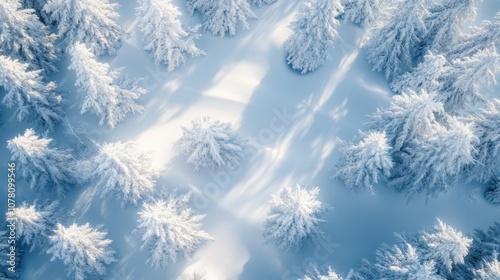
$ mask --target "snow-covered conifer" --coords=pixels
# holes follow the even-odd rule
[[[335,17],[344,12],[340,0],[306,0],[302,5],[301,10],[291,25],[292,35],[285,41],[284,46],[287,53],[287,62],[292,68],[301,72],[301,74],[305,74],[318,68],[331,58],[330,54],[334,46],[334,42],[339,37],[336,29],[339,25],[339,21]]]
[[[395,151],[400,151],[406,147],[410,142],[421,135],[426,135],[431,134],[439,128],[439,118],[444,116],[444,111],[443,104],[435,100],[434,94],[429,94],[422,89],[418,95],[415,91],[408,90],[407,92],[393,97],[389,108],[377,109],[377,112],[370,117],[370,126],[372,129],[385,132],[390,144]]]
[[[20,279],[22,267],[21,264],[21,260],[23,252],[22,248],[18,246],[16,249],[15,253],[12,254],[14,259],[12,263],[11,262],[11,254],[9,240],[10,232],[2,230],[0,233],[0,280],[15,280]],[[16,265],[12,270],[11,264]],[[2,225],[3,228],[8,228],[4,225]]]
[[[203,18],[205,30],[211,31],[213,35],[223,37],[227,34],[233,37],[239,24],[245,29],[249,29],[248,19],[257,18],[252,10],[248,0],[187,0],[187,6],[189,12],[193,15],[196,10],[200,12]]]
[[[485,199],[491,203],[498,204],[500,204],[500,177],[497,177],[491,181],[487,190],[485,193]]]
[[[105,264],[109,264],[116,261],[114,257],[115,252],[109,247],[112,242],[110,239],[105,239],[107,232],[102,232],[91,227],[88,223],[80,226],[75,224],[66,227],[58,223],[53,233],[49,238],[51,246],[45,253],[52,254],[51,260],[61,259],[67,267],[68,275],[77,280],[81,280],[86,279],[88,275],[100,278],[106,274]]]
[[[168,0],[139,0],[140,5],[137,9],[137,15],[143,36],[144,44],[144,49],[152,53],[156,64],[165,64],[168,71],[172,71],[186,62],[186,55],[197,56],[205,53],[196,47],[193,40],[199,38],[200,34],[196,33],[200,26],[195,26],[186,30],[183,26],[179,19],[181,13],[178,8]]]
[[[400,154],[401,162],[395,166],[392,179],[390,185],[401,191],[405,192],[409,200],[419,193],[425,193],[427,197],[431,197],[447,191],[453,182],[455,182],[460,172],[466,165],[471,164],[474,160],[473,156],[478,139],[473,133],[471,123],[462,123],[451,116],[447,122],[447,127],[442,126],[435,133],[416,139]]]
[[[272,243],[276,245],[278,249],[282,249],[289,250],[298,249],[303,243],[323,234],[319,228],[319,224],[324,221],[320,218],[325,209],[320,201],[316,200],[319,192],[318,188],[308,189],[302,186],[298,185],[294,188],[288,186],[281,190],[278,194],[273,196],[270,202],[270,210],[265,222],[265,226],[264,237],[267,243]]]
[[[139,80],[133,81],[124,78],[122,74],[122,68],[115,70],[110,70],[108,64],[98,62],[95,57],[87,47],[83,44],[77,43],[70,49],[71,61],[70,69],[76,72],[76,80],[75,85],[79,87],[79,91],[85,94],[84,101],[81,107],[82,114],[88,111],[95,113],[100,119],[100,126],[105,122],[112,128],[125,118],[126,114],[130,112],[135,113],[143,111],[143,107],[134,101],[147,92],[147,90],[139,86]]]
[[[269,5],[276,2],[278,0],[249,0],[250,4],[257,7],[261,7],[265,5]]]
[[[23,244],[31,246],[31,250],[37,247],[45,245],[49,236],[55,228],[55,224],[58,217],[57,209],[58,205],[57,201],[47,204],[37,204],[36,202],[30,205],[24,202],[21,206],[16,207],[13,212],[13,217],[16,221],[16,236],[18,240],[22,237]]]
[[[456,45],[463,36],[463,28],[466,22],[471,22],[475,20],[477,5],[480,0],[446,0],[435,4],[429,8],[429,15],[425,20],[427,28],[427,33],[425,41],[423,43],[426,49],[431,50],[437,53],[443,53],[448,51],[452,46]]]
[[[478,278],[476,279],[481,280],[496,280],[500,279],[500,262],[498,259],[498,255],[499,254],[495,253],[492,260],[488,262],[484,262],[481,267],[480,269],[476,270],[475,274]]]
[[[485,258],[489,258],[492,256],[496,256],[498,257],[497,252],[500,252],[500,222],[496,222],[486,230],[476,229],[473,236],[473,242],[469,249],[469,253],[466,258],[466,261],[469,266],[478,269],[485,260]]]
[[[53,22],[55,20],[58,30],[58,36],[65,39],[69,47],[78,42],[84,43],[97,57],[106,54],[114,55],[121,44],[121,37],[124,30],[115,22],[119,16],[116,11],[118,4],[109,2],[108,0],[48,0],[44,8],[44,12],[49,13]]]
[[[337,170],[335,176],[343,180],[348,188],[353,191],[365,190],[374,193],[372,185],[378,183],[379,177],[384,177],[386,178],[390,176],[390,171],[393,166],[393,162],[390,153],[390,147],[387,143],[386,132],[372,132],[367,135],[364,135],[363,139],[357,144],[346,145],[341,150],[342,155],[337,166]]]
[[[181,138],[175,144],[186,158],[187,163],[194,165],[196,172],[200,169],[209,167],[214,169],[224,166],[238,166],[243,158],[243,151],[247,145],[247,140],[235,132],[232,128],[230,123],[218,121],[211,121],[209,116],[205,116],[194,119],[191,123],[191,128],[181,127],[183,134]]]
[[[303,277],[298,279],[299,280],[341,280],[345,279],[343,278],[336,273],[330,266],[327,268],[325,272],[322,272],[317,266],[313,265],[307,268],[307,273],[308,274]]]
[[[180,196],[170,196],[165,200],[159,200],[148,203],[144,203],[142,209],[138,214],[140,218],[137,232],[140,237],[142,243],[141,248],[147,250],[149,254],[147,262],[156,269],[161,268],[166,269],[167,264],[172,262],[176,263],[178,254],[183,254],[185,258],[189,259],[195,251],[205,243],[211,239],[210,235],[201,229],[202,225],[201,222],[205,215],[195,215],[188,205],[190,197],[190,194]]]
[[[373,69],[379,72],[383,71],[387,79],[396,77],[412,68],[417,63],[420,52],[419,46],[424,38],[426,33],[426,28],[424,20],[428,13],[426,5],[427,0],[415,0],[411,1],[401,0],[395,0],[395,7],[388,12],[389,14],[387,19],[375,24],[372,29],[368,31],[369,36],[366,42],[366,46],[368,49],[368,61],[373,64]]]
[[[47,13],[43,11],[43,9],[48,0],[20,0],[22,7],[23,7],[27,9],[31,9],[35,10],[35,11],[41,22],[42,22],[47,25],[51,23],[50,17]]]
[[[30,70],[38,69],[42,69],[47,72],[52,72],[57,71],[54,62],[56,59],[54,43],[56,36],[50,33],[50,29],[40,22],[33,9],[23,9],[18,0],[9,0],[7,1],[0,1],[0,35],[0,52],[11,57],[19,59],[26,63],[30,63]]]
[[[7,57],[0,55],[0,86],[4,88],[6,93],[2,101],[8,108],[17,105],[16,115],[19,121],[28,120],[33,120],[39,125],[47,127],[52,130],[56,124],[62,119],[62,111],[60,108],[61,97],[54,93],[56,86],[51,82],[46,84],[42,81],[41,70],[28,71],[28,64],[23,64],[17,60],[13,60]]]
[[[7,141],[7,147],[12,154],[11,159],[17,161],[19,166],[20,171],[25,180],[29,183],[32,190],[44,190],[48,188],[54,189],[61,196],[72,181],[73,175],[73,168],[71,163],[72,157],[68,150],[49,147],[53,140],[50,138],[42,138],[36,135],[34,130],[28,128],[24,134]]]
[[[432,233],[423,232],[421,236],[423,242],[425,246],[424,258],[428,260],[434,260],[436,263],[436,267],[441,275],[447,275],[447,273],[451,272],[453,264],[463,264],[465,256],[468,254],[470,245],[472,244],[472,239],[467,237],[463,236],[461,232],[456,230],[439,219],[437,219],[437,222]]]
[[[374,23],[376,18],[380,15],[383,8],[381,0],[347,0],[344,5],[345,9],[345,17],[354,23],[359,25],[364,28],[368,27]]]
[[[147,196],[153,192],[156,178],[159,176],[159,170],[152,164],[153,157],[151,153],[141,150],[135,141],[129,141],[124,143],[118,142],[105,144],[100,146],[100,150],[98,155],[92,159],[93,166],[92,170],[93,176],[98,180],[95,184],[102,198],[111,194],[118,197],[124,207],[128,203],[136,204],[143,196]]]

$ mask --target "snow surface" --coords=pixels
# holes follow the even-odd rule
[[[193,207],[197,213],[206,214],[203,229],[215,239],[197,251],[190,262],[182,261],[169,265],[167,271],[151,269],[146,263],[147,253],[141,252],[132,231],[136,228],[140,204],[122,209],[115,198],[100,199],[92,185],[75,185],[60,202],[68,214],[68,221],[95,226],[103,224],[119,262],[107,266],[108,274],[104,279],[168,279],[205,273],[206,279],[295,279],[303,275],[308,261],[330,266],[339,273],[345,273],[363,258],[374,260],[375,251],[382,243],[393,244],[396,240],[392,232],[416,233],[419,229],[431,229],[438,217],[451,226],[467,234],[477,227],[485,228],[500,217],[500,208],[486,202],[482,196],[485,186],[477,184],[459,184],[448,193],[426,203],[424,197],[419,197],[407,204],[405,196],[386,188],[384,182],[375,186],[375,195],[353,196],[340,180],[332,180],[329,170],[338,159],[338,138],[351,141],[377,107],[387,106],[392,94],[382,74],[372,72],[364,51],[358,48],[363,30],[347,22],[342,23],[338,33],[344,42],[336,42],[332,60],[312,73],[303,76],[286,66],[283,44],[291,32],[287,27],[296,13],[301,2],[284,0],[256,9],[258,20],[250,20],[250,30],[239,29],[235,37],[218,38],[206,32],[196,43],[207,55],[188,59],[185,65],[170,73],[154,65],[153,60],[142,48],[141,36],[135,17],[136,2],[121,0],[119,23],[130,33],[115,56],[100,58],[114,68],[123,67],[131,77],[145,77],[143,86],[151,91],[138,101],[146,108],[144,114],[130,115],[113,129],[98,126],[98,118],[90,114],[79,115],[82,98],[74,89],[75,74],[66,70],[70,60],[64,55],[58,65],[60,72],[51,76],[58,84],[66,101],[65,110],[74,127],[89,134],[97,143],[135,140],[146,149],[153,150],[156,164],[164,170],[156,186],[169,191],[193,191]],[[334,208],[323,216],[326,222],[320,226],[326,234],[326,239],[294,252],[277,251],[272,245],[264,245],[262,234],[270,197],[284,187],[296,183],[320,187],[319,200]],[[201,115],[232,122],[238,132],[252,139],[252,145],[240,169],[215,172],[204,170],[196,172],[171,145],[181,136],[181,125],[187,126],[192,119]],[[62,261],[50,261],[50,256],[38,250],[23,255],[23,279],[67,279]],[[31,126],[13,119],[12,111],[2,107],[0,114],[0,152],[2,174],[6,174],[9,155],[5,142]],[[59,128],[54,136],[54,146],[80,150],[78,139]],[[484,0],[479,6],[477,24],[500,10],[500,0]],[[175,0],[183,14],[180,20],[189,25],[200,23],[201,16],[189,17],[183,0]],[[27,182],[18,181],[18,195],[30,198]],[[485,94],[490,98],[499,91],[499,86]],[[6,187],[1,187],[0,197],[6,198]],[[6,213],[6,203],[1,202],[0,210]],[[281,120],[284,110],[289,116]]]

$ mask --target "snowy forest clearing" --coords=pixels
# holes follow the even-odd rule
[[[358,135],[358,130],[368,131],[366,124],[378,108],[388,108],[393,94],[383,73],[373,72],[367,58],[367,50],[359,47],[364,31],[347,21],[340,21],[337,31],[342,41],[335,41],[331,60],[313,72],[303,75],[287,66],[283,44],[292,33],[289,27],[302,2],[280,0],[275,3],[254,9],[258,20],[249,19],[249,30],[238,29],[235,36],[218,37],[206,32],[195,43],[206,54],[188,58],[184,65],[171,72],[166,72],[165,66],[155,66],[153,57],[143,50],[142,34],[135,15],[136,1],[120,1],[118,24],[131,36],[125,36],[116,56],[104,56],[97,59],[102,63],[109,63],[112,69],[122,68],[131,77],[144,78],[139,85],[150,92],[134,100],[144,108],[143,113],[129,114],[113,128],[99,125],[100,116],[91,113],[79,114],[84,96],[75,85],[75,72],[66,70],[72,63],[70,54],[63,54],[56,66],[59,71],[48,76],[57,83],[63,102],[62,106],[72,125],[73,133],[68,133],[62,124],[49,134],[55,147],[73,150],[74,156],[80,159],[96,155],[97,148],[83,145],[93,141],[97,144],[136,141],[138,150],[151,151],[152,160],[147,170],[160,169],[159,177],[152,173],[146,180],[156,180],[154,194],[192,191],[191,206],[196,214],[206,215],[202,220],[203,239],[210,240],[194,252],[190,261],[180,255],[176,263],[169,263],[164,270],[151,268],[147,262],[149,250],[140,251],[141,243],[133,232],[145,216],[137,213],[144,210],[141,199],[148,196],[148,184],[142,185],[142,197],[121,195],[126,202],[124,209],[120,200],[114,197],[103,197],[93,182],[71,184],[59,204],[64,210],[67,228],[74,222],[83,227],[88,223],[95,228],[102,224],[113,249],[115,262],[110,257],[103,279],[175,279],[180,276],[190,279],[193,273],[204,275],[206,279],[296,279],[305,275],[309,261],[321,266],[329,265],[339,274],[345,275],[365,258],[373,262],[377,248],[383,243],[390,245],[397,243],[395,232],[417,234],[420,230],[431,231],[438,219],[469,237],[475,228],[488,229],[500,216],[500,208],[484,200],[485,185],[460,181],[449,192],[427,200],[421,193],[408,203],[405,195],[388,188],[383,180],[373,186],[376,195],[365,193],[354,196],[346,187],[343,181],[330,178],[336,170],[329,171],[339,160],[340,139],[350,141]],[[266,244],[263,237],[265,221],[270,209],[269,200],[287,185],[294,188],[296,184],[320,188],[316,199],[331,209],[324,213],[319,227],[325,234],[319,241],[294,251],[278,251],[273,244]],[[232,124],[233,130],[249,139],[238,168],[223,167],[214,171],[203,167],[196,173],[175,144],[183,134],[181,127],[189,127],[193,119],[204,115]],[[22,279],[67,279],[63,263],[38,248],[22,255]],[[0,153],[5,171],[11,155],[6,142],[32,127],[29,123],[16,121],[13,110],[2,107],[1,115]],[[497,0],[484,0],[478,7],[477,26],[482,20],[491,19],[500,8]],[[200,14],[190,17],[184,1],[172,1],[182,12],[181,21],[192,27],[201,22]],[[17,182],[18,201],[35,198],[25,179]],[[498,97],[499,85],[486,88],[485,98]],[[56,199],[56,194],[44,195],[37,200]],[[7,188],[1,188],[0,195],[7,198]],[[37,130],[37,135],[44,137],[44,130]],[[2,204],[2,211],[7,212],[7,206]]]

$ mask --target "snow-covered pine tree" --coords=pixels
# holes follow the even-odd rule
[[[171,195],[164,200],[159,200],[150,202],[145,202],[142,209],[138,214],[140,218],[138,227],[136,231],[142,243],[141,248],[147,250],[150,255],[146,262],[156,269],[161,268],[166,269],[168,263],[176,263],[178,254],[183,254],[186,259],[189,259],[195,251],[208,241],[212,240],[209,234],[201,229],[202,225],[201,222],[205,215],[195,215],[189,205],[190,193],[180,196]]]
[[[45,12],[43,10],[44,7],[47,2],[47,0],[20,0],[22,6],[26,9],[31,9],[35,10],[36,14],[39,18],[41,22],[47,25],[49,25],[51,21],[49,15]]]
[[[205,168],[209,167],[213,169],[219,168],[223,166],[238,166],[243,158],[243,151],[247,145],[247,140],[235,132],[232,128],[230,122],[213,121],[207,116],[202,116],[191,121],[191,128],[181,127],[183,135],[175,144],[181,152],[186,158],[187,163],[194,165],[196,172],[201,168]]]
[[[359,24],[361,27],[366,28],[372,25],[383,10],[382,3],[380,0],[346,0],[344,5],[345,9],[345,18],[356,24]]]
[[[107,232],[102,232],[97,229],[92,228],[89,223],[80,226],[74,223],[70,226],[66,227],[58,223],[53,233],[49,238],[51,247],[45,252],[52,255],[51,261],[60,258],[67,267],[68,276],[78,280],[83,280],[90,276],[102,278],[106,273],[106,268],[103,266],[117,261],[114,257],[115,252],[109,247],[112,242],[110,239],[105,239]]]
[[[497,252],[500,252],[500,222],[496,222],[486,230],[476,229],[473,236],[473,242],[469,249],[469,253],[465,259],[468,268],[472,268],[479,269],[484,262],[484,258],[489,258],[496,255]]]
[[[227,34],[233,37],[239,24],[245,29],[249,29],[248,19],[256,18],[256,16],[252,10],[248,0],[188,0],[186,5],[192,16],[196,10],[200,12],[203,18],[205,30],[211,31],[213,35],[223,37]]]
[[[424,248],[423,258],[426,260],[432,260],[436,262],[436,268],[440,275],[446,276],[450,273],[454,264],[463,264],[465,256],[466,256],[472,243],[472,239],[467,237],[463,236],[461,232],[456,230],[439,219],[437,219],[437,222],[432,233],[422,232],[421,238]]]
[[[30,64],[30,70],[41,69],[48,73],[53,72],[57,70],[54,64],[56,58],[54,42],[56,38],[56,34],[51,34],[49,28],[39,21],[39,20],[33,9],[23,9],[18,0],[9,0],[7,1],[0,1],[0,35],[0,54],[4,54]]]
[[[159,176],[159,169],[154,166],[152,161],[154,156],[151,153],[141,150],[136,142],[132,141],[123,143],[119,142],[109,143],[100,146],[99,154],[91,160],[93,166],[90,177],[98,179],[95,184],[102,198],[111,194],[116,196],[121,202],[123,207],[127,204],[131,203],[135,205],[143,196],[147,196],[153,192],[157,177]]]
[[[472,56],[461,59],[453,60],[451,70],[443,77],[447,82],[445,83],[444,90],[440,92],[440,98],[443,102],[447,111],[453,113],[459,113],[465,109],[468,109],[481,100],[484,103],[485,99],[480,92],[480,87],[484,85],[489,85],[496,84],[495,76],[500,70],[500,57],[494,46],[486,49],[478,51]]]
[[[384,245],[376,253],[376,262],[374,265],[378,272],[380,279],[416,280],[424,279],[429,280],[442,280],[446,279],[438,275],[435,266],[435,262],[432,260],[423,260],[419,254],[417,248],[404,239],[400,241],[400,245],[395,245],[391,247]]]
[[[397,152],[402,150],[411,142],[422,135],[429,135],[434,133],[440,126],[440,119],[445,116],[443,104],[435,100],[434,94],[428,94],[425,90],[421,90],[418,94],[413,91],[410,90],[400,95],[393,96],[391,104],[388,108],[380,109],[370,117],[369,125],[374,130],[381,131],[385,131],[389,144],[393,147],[393,151]]]
[[[197,32],[200,26],[195,26],[186,30],[183,26],[179,19],[181,13],[178,8],[168,0],[139,0],[139,6],[137,9],[137,15],[139,22],[139,26],[143,34],[144,50],[151,51],[156,65],[165,64],[168,71],[172,71],[186,62],[186,55],[196,56],[205,54],[202,50],[198,49],[193,41],[201,36]]]
[[[51,202],[53,203],[40,204],[34,203],[29,205],[25,202],[20,206],[16,207],[13,212],[13,217],[16,221],[16,237],[19,241],[22,237],[22,243],[31,246],[30,251],[31,251],[37,247],[43,246],[47,244],[48,239],[55,227],[55,224],[58,219],[59,214],[57,213],[58,201]]]
[[[21,274],[22,274],[21,270],[22,266],[21,267],[21,262],[23,251],[21,247],[17,245],[16,249],[13,264],[15,264],[14,272],[11,270],[10,255],[10,246],[8,237],[10,232],[1,230],[0,233],[0,280],[15,280],[20,279]],[[2,224],[2,228],[7,228],[6,224]]]
[[[415,67],[411,72],[407,72],[395,78],[390,85],[391,89],[397,93],[401,93],[409,89],[417,92],[422,89],[429,93],[430,92],[438,92],[444,89],[444,77],[451,69],[449,64],[444,55],[440,54],[436,55],[429,51],[424,57],[424,60]]]
[[[48,0],[43,11],[50,14],[52,21],[55,21],[58,29],[58,36],[66,40],[68,48],[79,42],[84,43],[96,56],[100,56],[104,54],[116,55],[117,50],[121,45],[121,37],[124,32],[122,28],[118,25],[116,21],[119,15],[116,11],[119,5],[115,3],[111,3],[107,0]]]
[[[500,99],[494,99],[488,102],[488,106],[476,115],[476,119],[474,123],[474,130],[479,139],[479,143],[476,148],[477,152],[475,156],[475,163],[467,167],[466,172],[469,181],[474,180],[481,182],[487,182],[489,181],[500,173]]]
[[[301,74],[305,74],[318,68],[331,58],[330,54],[338,37],[336,29],[339,25],[339,21],[335,18],[343,12],[343,8],[339,0],[307,0],[302,3],[301,10],[292,23],[290,27],[293,33],[284,43],[284,47],[287,53],[287,63],[294,69],[300,71]]]
[[[50,138],[41,138],[36,135],[34,129],[27,129],[24,134],[7,141],[7,147],[12,154],[11,159],[18,162],[20,172],[26,181],[29,183],[32,190],[44,190],[48,188],[55,190],[61,196],[72,181],[74,172],[71,161],[72,157],[68,150],[49,147],[53,140]]]
[[[433,4],[429,9],[429,15],[425,20],[428,33],[424,42],[423,41],[424,49],[432,50],[437,53],[444,53],[450,50],[451,47],[455,46],[464,35],[463,32],[463,28],[466,22],[473,22],[476,16],[477,5],[480,0],[445,0],[445,1]]]
[[[386,178],[390,177],[390,171],[393,166],[393,163],[390,152],[390,146],[388,145],[385,132],[372,132],[366,135],[363,135],[363,139],[357,144],[353,144],[345,145],[341,150],[341,157],[336,168],[335,176],[344,181],[346,185],[351,191],[356,192],[361,190],[368,191],[373,194],[374,192],[372,185],[378,183],[379,177]]]
[[[380,72],[384,72],[387,79],[396,77],[409,70],[419,62],[418,57],[421,52],[419,47],[426,34],[426,27],[424,21],[428,14],[426,0],[415,0],[411,1],[401,0],[394,0],[395,7],[389,11],[388,18],[375,24],[366,34],[372,34],[366,38],[365,46],[368,48],[368,61],[373,64],[373,70]]]
[[[95,113],[100,119],[100,126],[105,122],[112,128],[125,118],[126,114],[130,112],[135,113],[143,111],[143,107],[134,101],[147,92],[147,90],[139,86],[139,80],[132,81],[123,77],[122,72],[123,68],[111,71],[108,64],[98,62],[92,52],[83,43],[77,43],[70,49],[71,63],[68,69],[76,71],[76,80],[75,84],[81,93],[85,94],[84,100],[80,110],[82,114],[88,111]]]
[[[471,123],[463,123],[452,117],[447,120],[447,127],[441,126],[435,133],[429,134],[414,140],[400,155],[401,162],[395,166],[393,173],[394,175],[389,185],[407,194],[409,200],[413,198],[416,194],[425,193],[428,198],[447,191],[452,184],[457,179],[460,172],[466,165],[471,164],[474,160],[473,155],[475,151],[475,146],[479,140],[473,133]]]
[[[480,51],[493,47],[500,50],[500,12],[497,12],[494,17],[493,21],[484,21],[482,27],[478,28],[473,28],[471,32],[462,39],[457,45],[453,46],[451,50],[447,53],[447,57],[451,60],[460,59],[464,59],[468,57],[471,57]]]
[[[293,250],[297,249],[303,245],[303,243],[311,240],[323,234],[319,227],[320,223],[325,222],[319,217],[327,209],[316,199],[319,192],[318,188],[307,189],[299,184],[294,188],[288,186],[281,190],[278,194],[273,196],[270,202],[270,210],[265,221],[265,229],[263,235],[267,243],[275,244],[278,249]]]
[[[261,7],[265,5],[269,5],[276,2],[278,0],[249,0],[250,4],[257,7]]]
[[[308,274],[303,277],[298,279],[299,280],[342,280],[345,278],[343,278],[336,273],[329,265],[325,272],[323,271],[315,265],[310,265],[307,269],[306,273]]]
[[[0,86],[5,88],[6,94],[1,102],[9,108],[17,104],[16,114],[19,121],[28,120],[33,120],[39,125],[46,127],[52,130],[54,127],[62,118],[63,113],[60,107],[61,97],[54,93],[56,86],[53,82],[46,84],[42,82],[41,70],[28,71],[28,64],[23,64],[17,60],[13,60],[0,54]]]
[[[500,204],[500,177],[496,177],[491,181],[487,190],[485,193],[485,199],[491,203],[498,204]]]
[[[495,253],[491,261],[486,261],[482,264],[481,268],[475,271],[475,275],[477,280],[496,280],[500,279],[500,262],[498,258],[498,253]]]

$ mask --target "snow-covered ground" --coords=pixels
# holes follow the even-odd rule
[[[101,58],[113,67],[123,67],[130,76],[146,78],[143,84],[150,92],[138,101],[146,107],[144,114],[130,115],[113,129],[98,126],[98,118],[89,114],[79,115],[81,99],[74,86],[74,72],[66,70],[70,62],[66,55],[58,64],[60,72],[52,75],[62,91],[66,112],[75,129],[88,134],[96,142],[137,140],[143,148],[154,151],[155,164],[163,170],[156,187],[172,192],[193,191],[192,206],[197,213],[206,214],[203,227],[215,240],[198,250],[191,260],[169,265],[166,271],[153,269],[144,263],[148,255],[141,251],[132,231],[136,228],[140,205],[120,208],[120,203],[113,198],[101,199],[95,193],[92,185],[77,185],[60,202],[71,219],[80,224],[102,225],[112,240],[118,262],[107,266],[108,272],[104,279],[174,279],[196,273],[205,275],[207,279],[294,279],[303,275],[305,267],[311,261],[321,265],[331,265],[338,273],[345,273],[363,258],[374,260],[376,250],[381,243],[395,243],[394,232],[415,233],[421,229],[431,229],[438,217],[453,227],[466,233],[472,233],[474,228],[486,228],[500,217],[500,207],[487,203],[482,196],[484,185],[459,183],[449,193],[427,201],[421,196],[407,204],[405,196],[385,187],[384,182],[375,186],[375,195],[352,196],[340,180],[329,179],[332,174],[329,170],[337,161],[339,139],[351,140],[364,126],[368,116],[379,107],[387,106],[392,94],[382,74],[372,72],[366,58],[366,51],[358,47],[364,31],[348,22],[343,22],[338,34],[344,41],[336,43],[332,59],[313,73],[301,75],[287,66],[282,45],[291,32],[287,27],[292,20],[301,2],[280,0],[274,4],[255,9],[258,19],[250,21],[250,30],[238,30],[236,36],[220,38],[206,33],[196,43],[208,55],[191,58],[177,70],[168,73],[154,65],[151,57],[142,50],[141,36],[135,18],[136,1],[120,1],[120,23],[130,33],[115,56]],[[265,245],[262,234],[270,197],[283,187],[297,183],[320,188],[319,200],[333,208],[323,217],[327,222],[321,225],[325,238],[298,251],[286,252],[278,251],[271,245]],[[244,161],[238,170],[224,169],[217,171],[202,170],[197,173],[172,146],[181,135],[181,126],[188,126],[193,118],[203,115],[231,122],[238,131],[252,140]],[[37,250],[23,254],[23,279],[57,280],[66,278],[62,261],[50,261],[50,255]],[[10,119],[11,111],[1,108],[0,143],[4,143],[31,126]],[[499,0],[484,0],[479,6],[477,24],[486,19],[491,19],[500,8]],[[57,146],[80,150],[78,139],[59,128],[54,137]],[[201,18],[188,16],[184,1],[173,1],[182,9],[184,22],[195,25]],[[10,154],[3,144],[0,148],[4,175]],[[18,181],[18,193],[30,196],[26,182]],[[498,93],[499,86],[488,90],[490,97]],[[6,188],[1,188],[0,195],[6,198]],[[6,212],[7,206],[2,202],[0,210]]]

